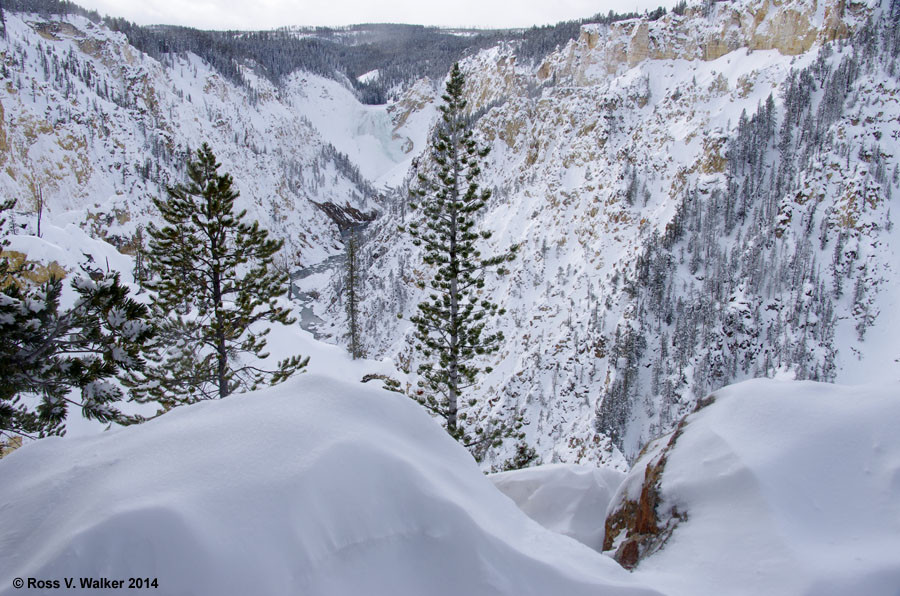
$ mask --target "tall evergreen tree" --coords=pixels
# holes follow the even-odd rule
[[[477,179],[480,173],[479,161],[487,155],[489,149],[477,147],[465,110],[464,77],[455,63],[443,97],[442,118],[432,142],[432,155],[438,170],[433,178],[419,174],[420,187],[412,192],[415,201],[410,206],[423,212],[424,223],[410,223],[408,229],[415,245],[424,246],[424,262],[435,269],[431,280],[420,285],[429,291],[428,299],[418,305],[419,312],[411,319],[415,326],[416,347],[427,361],[418,368],[425,391],[419,402],[444,419],[450,435],[470,447],[498,438],[495,434],[489,435],[485,424],[462,425],[467,413],[459,411],[464,390],[474,384],[477,374],[491,371],[477,362],[477,357],[497,352],[503,340],[502,332],[485,333],[486,323],[505,312],[488,299],[476,296],[484,286],[484,275],[487,268],[515,259],[516,246],[490,258],[483,258],[476,246],[476,241],[490,239],[491,231],[475,232],[476,216],[490,196],[490,190],[479,190]]]
[[[351,232],[346,244],[345,264],[346,282],[345,290],[348,331],[349,351],[354,359],[360,358],[364,356],[360,331],[359,310],[359,279],[358,242],[356,234]]]
[[[288,310],[277,304],[277,298],[285,294],[286,276],[274,267],[273,260],[283,243],[269,237],[257,222],[245,223],[246,211],[235,213],[234,204],[239,193],[232,188],[233,180],[229,174],[218,174],[219,164],[209,146],[204,143],[188,166],[188,183],[168,189],[168,200],[154,199],[155,203],[167,225],[161,228],[151,226],[148,230],[150,241],[146,257],[148,269],[155,276],[145,284],[154,294],[151,308],[160,320],[160,333],[148,372],[131,380],[135,396],[139,400],[154,399],[169,407],[198,400],[224,397],[238,389],[252,389],[260,383],[277,384],[305,367],[308,360],[296,356],[283,360],[272,370],[260,368],[247,358],[263,359],[269,355],[264,351],[269,328],[260,329],[259,322],[292,323]]]
[[[129,422],[112,404],[122,398],[122,390],[110,380],[121,372],[139,370],[145,365],[141,355],[143,345],[153,334],[146,307],[128,297],[128,289],[120,283],[119,275],[86,270],[84,275],[75,276],[72,283],[78,297],[70,308],[60,310],[62,281],[53,277],[39,285],[30,282],[24,274],[28,268],[14,267],[6,256],[0,258],[0,436],[17,434],[33,437],[64,434],[68,405],[80,407],[84,417],[105,422]],[[4,227],[3,212],[12,208],[14,201],[0,203],[0,230]],[[29,404],[35,400],[22,400],[23,396],[38,397],[35,408]],[[0,250],[9,243],[5,237],[0,243]]]
[[[139,225],[136,230],[134,241],[134,265],[132,273],[134,281],[138,286],[138,294],[142,293],[144,289],[144,283],[147,277],[147,270],[144,262],[145,258],[145,241],[143,231],[143,226]]]

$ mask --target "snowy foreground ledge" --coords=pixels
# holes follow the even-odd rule
[[[144,425],[76,439],[48,439],[25,447],[0,462],[0,594],[40,593],[44,590],[14,590],[14,578],[58,580],[63,588],[45,593],[65,593],[64,578],[158,578],[158,594],[442,595],[479,594],[655,595],[639,583],[615,562],[566,537],[547,531],[526,517],[483,476],[469,456],[407,398],[381,390],[305,374],[277,388],[182,408]]]
[[[611,499],[610,511],[641,495],[648,465],[658,467],[656,516],[671,531],[660,549],[646,553],[630,575],[607,557],[529,520],[483,476],[469,456],[410,400],[382,390],[308,374],[277,388],[183,408],[144,425],[76,439],[49,439],[21,448],[0,463],[0,594],[66,593],[63,580],[157,578],[159,595],[279,595],[606,595],[667,594],[671,596],[836,596],[841,595],[898,596],[900,582],[900,387],[851,388],[805,382],[751,381],[716,391],[714,403],[687,418],[675,442],[666,437],[651,446]],[[531,514],[549,526],[594,544],[603,506],[620,478],[563,465],[494,476]],[[61,589],[15,590],[14,578],[60,581]]]
[[[633,577],[675,596],[701,595],[892,596],[900,595],[900,384],[877,387],[846,387],[809,382],[790,382],[759,379],[716,390],[712,404],[689,416],[674,443],[666,436],[651,446],[629,474],[609,508],[614,512],[625,496],[636,501],[646,483],[645,469],[656,464],[670,443],[657,485],[659,524],[673,531],[661,549],[640,561]],[[679,522],[672,508],[687,519]]]

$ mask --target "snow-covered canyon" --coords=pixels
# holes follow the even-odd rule
[[[29,593],[58,593],[66,579],[152,577],[164,594],[460,594],[863,594],[895,596],[900,588],[900,441],[900,348],[895,317],[900,291],[892,207],[900,188],[900,1],[740,0],[693,5],[676,14],[583,25],[578,36],[531,63],[514,40],[468,52],[461,61],[476,139],[490,148],[479,180],[493,192],[479,226],[494,232],[484,252],[520,246],[507,274],[489,273],[483,291],[507,311],[489,326],[504,331],[504,344],[470,394],[469,421],[490,426],[520,419],[525,437],[478,451],[479,465],[412,401],[422,356],[412,348],[410,319],[425,294],[415,285],[429,274],[420,250],[399,227],[422,216],[407,208],[417,174],[435,171],[428,149],[445,81],[425,78],[397,85],[384,105],[365,105],[347,77],[296,71],[275,82],[247,59],[238,84],[190,51],[155,59],[130,45],[127,37],[85,17],[6,11],[0,50],[0,195],[18,198],[7,250],[38,265],[39,273],[73,274],[86,259],[131,281],[139,232],[159,219],[151,200],[184,179],[187,156],[205,140],[235,179],[240,207],[286,243],[282,263],[310,274],[295,281],[304,299],[300,321],[316,320],[316,337],[297,326],[274,325],[269,340],[272,361],[298,353],[311,356],[308,372],[277,387],[177,409],[142,425],[112,429],[71,416],[68,437],[36,440],[0,458],[0,594],[17,594],[16,577],[60,583],[28,588]],[[342,254],[350,227],[360,234],[362,338],[366,360],[348,356]],[[495,474],[522,445],[533,449],[544,466]],[[151,415],[147,405],[125,404],[125,411]]]

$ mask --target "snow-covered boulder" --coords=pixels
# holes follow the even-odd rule
[[[548,531],[526,517],[483,476],[472,459],[412,401],[395,393],[307,374],[275,388],[181,408],[145,424],[80,438],[49,438],[26,446],[0,461],[0,594],[16,594],[14,578],[64,582],[67,577],[124,580],[133,577],[157,579],[159,594],[252,594],[457,596],[461,594],[651,594],[611,560],[574,541]]]
[[[608,505],[625,476],[623,472],[614,469],[572,464],[549,464],[535,467],[493,474],[489,477],[496,487],[513,500],[520,509],[547,529],[569,536],[598,551],[603,544],[605,515]]]
[[[671,435],[650,446],[623,483],[610,509],[612,520],[627,510],[632,523],[607,538],[616,548],[643,531],[648,538],[641,543],[642,558],[634,575],[651,585],[662,586],[671,596],[703,594],[823,596],[849,594],[897,596],[900,582],[900,386],[847,387],[809,382],[753,380],[718,390]]]

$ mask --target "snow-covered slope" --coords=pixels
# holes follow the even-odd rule
[[[885,317],[900,292],[889,207],[900,186],[898,104],[896,4],[746,0],[687,9],[686,14],[584,27],[580,37],[533,69],[516,64],[514,46],[499,46],[463,61],[480,140],[493,148],[483,167],[482,185],[495,189],[482,224],[495,232],[485,252],[520,243],[520,251],[507,276],[489,276],[485,290],[508,311],[500,324],[507,341],[476,390],[475,418],[509,419],[523,413],[529,440],[546,462],[602,461],[625,468],[647,441],[668,430],[709,390],[749,377],[783,375],[804,379],[852,381],[873,373],[884,379],[900,379],[895,329]],[[372,233],[364,308],[368,316],[365,336],[371,354],[388,355],[413,372],[419,356],[410,348],[408,318],[421,298],[414,283],[429,274],[412,242],[396,233],[405,217],[402,192]],[[487,458],[487,466],[504,461],[513,446],[509,444]],[[338,329],[342,315],[335,299],[330,316]]]
[[[408,397],[309,373],[276,388],[178,409],[150,422],[89,437],[43,440],[20,449],[0,462],[0,523],[5,531],[0,546],[0,594],[15,594],[14,577],[60,581],[66,578],[155,578],[163,594],[301,594],[331,596],[365,594],[421,595],[496,594],[652,594],[609,559],[568,538],[549,532],[527,518],[484,477],[470,457]]]
[[[3,84],[0,88],[0,193],[18,199],[19,223],[34,225],[39,199],[44,201],[44,221],[61,225],[73,222],[131,252],[137,227],[153,221],[157,215],[150,198],[164,197],[166,187],[183,181],[188,152],[207,141],[241,193],[240,206],[278,237],[286,240],[291,261],[307,265],[341,252],[338,227],[316,204],[329,203],[348,210],[353,217],[380,209],[374,185],[395,168],[405,169],[425,134],[411,131],[404,124],[417,109],[428,111],[427,100],[405,114],[389,112],[387,106],[362,106],[348,89],[318,76],[297,73],[276,86],[247,68],[245,87],[233,84],[193,54],[170,55],[164,64],[130,47],[125,37],[81,16],[50,17],[6,11],[6,35],[0,38]]]
[[[654,497],[659,534],[650,538],[668,537],[654,554],[647,550],[654,540],[645,540],[635,577],[660,587],[673,596],[707,594],[803,596],[862,594],[869,596],[895,596],[900,588],[900,437],[900,388],[899,384],[859,387],[759,379],[734,385],[715,392],[709,405],[689,417],[674,439],[668,436],[655,443],[639,461],[611,505],[611,513],[623,509],[623,496],[635,501]],[[624,532],[616,536],[616,546],[626,537]]]

